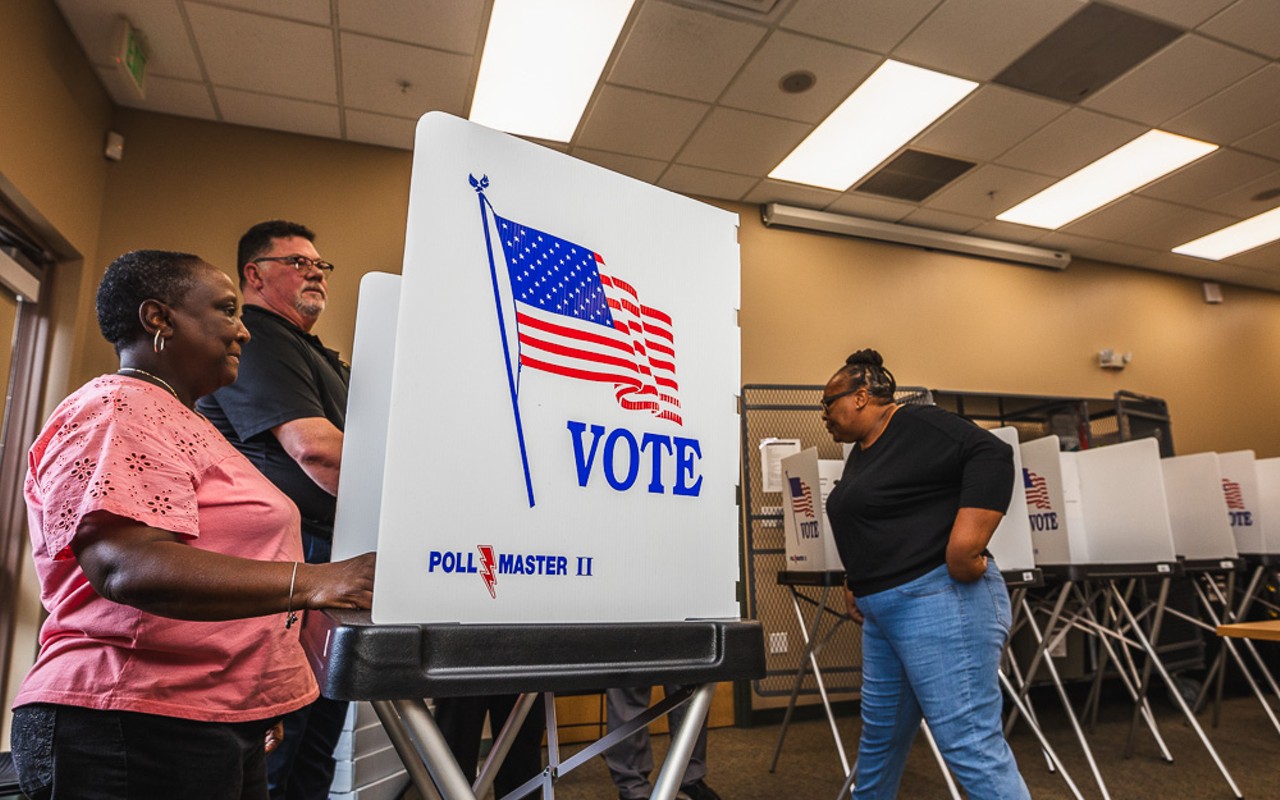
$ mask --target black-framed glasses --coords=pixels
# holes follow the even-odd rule
[[[851,389],[831,395],[824,396],[819,400],[823,410],[829,410],[832,405],[838,400],[846,396],[851,395],[857,392],[857,389]]]
[[[315,268],[327,273],[334,271],[334,265],[326,261],[298,255],[290,256],[261,257],[253,259],[251,263],[257,264],[266,261],[271,261],[286,264],[301,272]]]

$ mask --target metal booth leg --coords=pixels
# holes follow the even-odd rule
[[[442,800],[413,742],[409,736],[391,701],[371,701],[371,704],[409,775],[412,783],[424,800]]]
[[[505,760],[513,743],[537,698],[537,693],[529,692],[520,694],[501,730],[493,740],[491,749],[472,787],[475,797],[485,797],[492,787],[498,771]],[[490,725],[495,722],[491,718]]]
[[[714,682],[698,686],[689,702],[688,709],[678,731],[672,735],[670,748],[662,766],[651,796],[651,800],[674,800],[691,756],[697,738],[708,713],[715,686]]]
[[[470,783],[464,775],[435,721],[422,700],[401,700],[390,701],[402,721],[437,789],[442,800],[475,800]]]

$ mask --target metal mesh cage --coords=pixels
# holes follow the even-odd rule
[[[788,643],[786,652],[766,653],[766,676],[753,684],[759,696],[790,695],[804,650],[803,634],[787,587],[778,584],[777,575],[786,568],[780,492],[765,492],[759,448],[762,441],[771,438],[799,439],[802,450],[815,446],[821,459],[842,459],[842,445],[833,441],[822,422],[820,400],[824,387],[820,385],[748,385],[743,387],[741,413],[743,460],[743,517],[747,616],[759,620],[768,634],[783,633]],[[836,693],[857,692],[861,685],[861,657],[859,628],[846,624],[834,632],[817,655],[827,690]],[[899,387],[895,399],[899,403],[933,404],[931,391],[921,387]],[[817,683],[810,671],[801,687],[801,694],[818,693]],[[797,591],[816,602],[820,587],[796,587]],[[843,606],[842,592],[836,588],[829,603],[837,610]],[[820,630],[820,637],[830,628],[829,623]]]

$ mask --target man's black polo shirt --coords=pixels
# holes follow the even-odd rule
[[[325,417],[340,430],[344,429],[350,372],[337,353],[324,347],[319,338],[304,331],[286,319],[260,306],[244,305],[243,320],[252,337],[243,348],[236,382],[198,400],[197,408],[242,454],[299,506],[305,532],[327,539],[331,538],[336,499],[319,487],[285,451],[270,429],[300,418]]]

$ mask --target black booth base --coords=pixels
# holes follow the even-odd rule
[[[532,692],[602,691],[606,688],[663,684],[692,684],[757,679],[765,674],[763,633],[759,622],[730,620],[604,624],[463,624],[451,623],[374,625],[367,610],[307,612],[300,636],[324,696],[341,700],[387,700]]]

